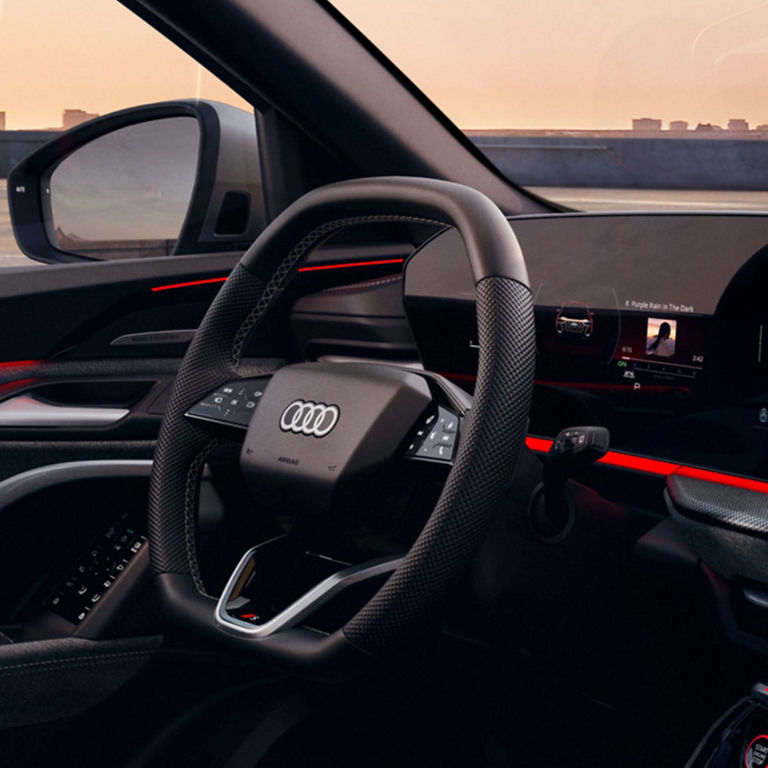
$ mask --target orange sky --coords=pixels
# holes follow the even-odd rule
[[[757,0],[441,0],[334,0],[334,4],[386,53],[462,128],[629,128],[633,117],[652,116],[668,121],[678,119],[726,124],[730,117],[743,117],[753,124],[768,123],[768,100],[763,92],[768,81],[768,3]]]
[[[663,119],[726,123],[730,117],[746,118],[751,124],[768,123],[768,101],[762,92],[768,80],[768,3],[745,0],[571,0],[336,0],[336,4],[462,128],[629,128],[633,117],[650,116]],[[102,113],[139,103],[197,95],[243,105],[239,98],[114,0],[0,0],[0,109],[7,113],[7,129],[59,126],[64,107]]]
[[[114,0],[0,0],[0,70],[2,77],[0,92],[0,111],[6,111],[6,129],[59,127],[64,108],[78,108],[101,114],[139,104],[177,98],[201,96],[242,106],[246,103],[179,49]]]

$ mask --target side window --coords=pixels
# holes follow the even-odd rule
[[[13,232],[8,204],[8,175],[14,166],[52,140],[94,118],[140,105],[183,100],[207,100],[225,105],[218,112],[240,118],[238,126],[253,124],[253,108],[203,67],[119,3],[94,0],[3,0],[0,6],[0,69],[3,73],[3,87],[0,91],[0,266],[30,266],[37,264],[21,251]],[[172,253],[186,216],[196,178],[198,152],[201,140],[197,121],[188,117],[171,116],[163,120],[148,120],[98,137],[52,166],[47,188],[40,187],[48,214],[47,235],[53,249],[90,258],[125,258]],[[151,147],[153,152],[141,152],[141,147]],[[30,49],[32,29],[36,39]]]

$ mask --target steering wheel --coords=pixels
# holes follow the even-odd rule
[[[163,605],[182,623],[266,658],[319,670],[345,670],[391,649],[414,634],[426,617],[434,616],[479,547],[511,477],[525,436],[533,383],[534,335],[532,304],[525,265],[516,237],[502,212],[482,193],[460,184],[424,178],[388,177],[347,181],[319,188],[300,198],[269,225],[241,259],[211,305],[179,368],[158,438],[150,485],[149,536],[152,567]],[[462,403],[448,383],[433,374],[377,364],[311,363],[284,366],[274,374],[251,418],[240,459],[241,468],[251,487],[286,493],[293,501],[310,498],[313,506],[333,506],[333,491],[348,473],[388,461],[430,408],[436,385],[448,394],[462,424],[456,454],[436,505],[409,551],[402,558],[373,561],[324,580],[276,620],[252,627],[226,613],[226,603],[247,579],[254,551],[247,553],[220,600],[206,593],[198,566],[196,542],[197,496],[203,466],[214,444],[209,428],[188,416],[190,408],[227,382],[247,379],[240,362],[245,342],[311,251],[341,229],[356,224],[403,221],[455,227],[464,241],[475,283],[479,360],[474,400]],[[320,592],[327,596],[345,579],[351,582],[372,574],[390,577],[355,615],[337,630],[322,634],[302,627],[300,620]]]

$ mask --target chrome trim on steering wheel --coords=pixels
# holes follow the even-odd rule
[[[293,627],[347,588],[367,580],[392,573],[402,562],[402,557],[374,559],[343,569],[327,577],[271,619],[262,624],[252,624],[238,620],[227,613],[227,607],[237,587],[242,587],[241,580],[253,556],[261,547],[256,546],[246,552],[233,572],[218,601],[215,611],[215,619],[218,624],[230,631],[256,638],[264,638],[278,631]]]

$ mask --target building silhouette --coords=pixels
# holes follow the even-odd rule
[[[699,122],[694,130],[701,133],[711,133],[722,132],[722,127],[718,125],[709,122],[705,123]]]
[[[65,109],[62,118],[62,127],[65,131],[75,126],[99,116],[97,113],[90,113],[80,109]]]
[[[645,117],[645,118],[632,119],[632,131],[660,131],[662,128],[662,121],[659,119],[649,118]]]
[[[669,130],[675,132],[684,132],[688,130],[688,125],[687,121],[679,120],[675,120],[670,122],[669,126]]]
[[[730,118],[727,125],[727,130],[730,132],[745,132],[749,130],[749,125],[747,121],[743,119],[735,118]]]

